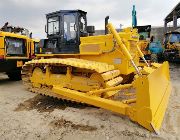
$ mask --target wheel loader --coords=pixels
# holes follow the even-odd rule
[[[87,104],[109,110],[129,117],[133,121],[139,124],[149,130],[157,133],[160,129],[167,106],[171,90],[171,85],[169,73],[169,67],[168,62],[164,62],[163,64],[153,63],[149,66],[146,61],[147,66],[139,67],[139,56],[144,57],[138,46],[139,37],[137,29],[127,28],[120,32],[117,32],[111,23],[106,22],[108,31],[105,35],[93,36],[95,30],[94,26],[87,26],[86,12],[79,10],[61,10],[46,15],[47,20],[47,24],[45,27],[47,35],[47,39],[40,40],[40,53],[36,54],[36,58],[33,60],[25,63],[22,69],[22,77],[24,85],[32,92],[61,99],[79,103]]]
[[[31,38],[25,34],[28,31],[23,28],[11,26],[10,25],[9,27],[7,22],[1,29],[0,34],[0,72],[2,72],[6,73],[11,80],[20,80],[21,78],[21,69],[24,63],[30,60],[34,57],[35,51],[35,47],[38,48],[39,40],[36,40]]]

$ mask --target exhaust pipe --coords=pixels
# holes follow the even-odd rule
[[[105,19],[105,35],[108,34],[108,30],[107,26],[109,18],[109,16],[106,16]]]

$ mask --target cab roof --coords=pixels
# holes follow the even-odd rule
[[[180,34],[180,32],[176,31],[173,31],[165,33],[165,35],[172,34]]]
[[[61,10],[53,12],[46,14],[46,16],[49,16],[60,13],[73,13],[78,12],[86,14],[88,13],[82,10],[76,9],[78,10]]]

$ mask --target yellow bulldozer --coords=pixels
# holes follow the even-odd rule
[[[28,33],[28,30],[24,28],[20,27],[9,26],[7,22],[0,30],[0,72],[5,72],[11,80],[20,80],[21,78],[21,68],[25,62],[26,62],[33,59],[32,58],[35,56],[35,48],[38,48],[39,40],[36,40],[29,37],[27,31]]]
[[[151,54],[148,48],[150,43],[150,39],[151,25],[147,25],[145,26],[135,26],[134,29],[135,27],[138,31],[139,37],[139,47],[144,55],[145,55],[145,59],[147,60],[151,60]]]
[[[46,15],[47,20],[47,24],[45,27],[47,35],[47,39],[42,39],[40,42],[40,53],[36,54],[36,59],[25,63],[22,69],[22,77],[24,85],[32,92],[74,102],[87,104],[102,108],[121,114],[128,116],[133,121],[138,123],[142,126],[151,131],[156,132],[160,129],[168,102],[171,90],[171,85],[169,73],[169,66],[167,61],[162,64],[154,63],[139,67],[139,56],[144,57],[138,46],[139,37],[137,29],[127,28],[120,32],[117,32],[111,23],[106,22],[109,33],[106,32],[105,35],[93,36],[95,30],[94,26],[87,26],[86,12],[79,10],[61,10]]]

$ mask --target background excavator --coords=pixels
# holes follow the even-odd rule
[[[137,26],[137,19],[136,14],[135,5],[133,5],[132,16],[132,27],[138,30],[138,33],[140,37],[139,38],[139,47],[144,55],[145,59],[152,62],[157,62],[161,60],[162,60],[162,56],[163,50],[161,43],[159,40],[155,40],[153,36],[151,36],[151,25]]]
[[[0,30],[0,72],[5,72],[11,80],[20,80],[21,78],[21,69],[24,63],[30,60],[34,57],[35,53],[35,48],[38,48],[39,40],[33,39],[29,36],[29,32],[27,29],[20,27],[9,26],[8,22],[4,24],[4,25]]]
[[[168,102],[171,89],[168,61],[162,64],[154,63],[148,64],[138,46],[139,37],[137,29],[127,28],[118,33],[115,29],[112,24],[108,22],[106,17],[105,25],[106,29],[105,35],[93,36],[95,30],[94,26],[87,26],[86,12],[79,10],[61,10],[46,15],[47,21],[46,29],[47,39],[42,39],[40,42],[40,47],[35,59],[25,63],[22,69],[22,77],[24,85],[32,92],[75,102],[83,103],[103,108],[127,116],[132,120],[138,123],[142,126],[151,131],[156,132],[160,129]],[[145,61],[146,66],[139,66],[139,56]]]

